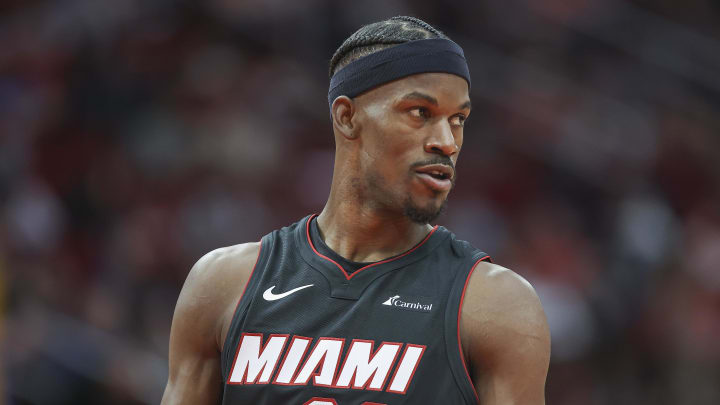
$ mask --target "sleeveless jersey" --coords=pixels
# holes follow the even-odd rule
[[[459,335],[459,314],[467,282],[478,262],[489,259],[487,255],[460,240],[442,226],[436,226],[422,242],[403,254],[365,266],[350,274],[336,262],[318,252],[310,237],[311,215],[297,223],[263,236],[255,267],[235,310],[222,352],[221,365],[224,382],[222,405],[326,405],[475,404],[479,402],[465,365]]]

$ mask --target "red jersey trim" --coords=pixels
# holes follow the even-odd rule
[[[333,263],[343,274],[347,280],[349,280],[362,271],[375,266],[397,260],[413,252],[425,243],[438,228],[437,224],[421,242],[411,249],[398,256],[370,264],[361,268],[349,275],[341,265],[327,256],[323,255],[317,251],[310,237],[309,230],[310,224],[313,218],[317,217],[317,214],[312,214],[306,223],[306,234],[308,242],[314,253],[320,257]]]
[[[471,377],[470,376],[463,350],[462,345],[460,331],[460,325],[461,315],[464,298],[469,281],[477,265],[481,262],[491,258],[487,255],[486,255],[475,262],[468,275],[465,282],[462,292],[459,305],[457,320],[457,333],[458,345],[460,356],[464,370],[476,399],[478,404],[480,403],[479,397],[476,390]]]

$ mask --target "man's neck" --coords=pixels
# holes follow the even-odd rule
[[[338,201],[331,197],[322,212],[317,219],[320,233],[326,245],[341,256],[349,260],[357,262],[370,262],[379,261],[403,253],[419,243],[425,238],[432,228],[429,224],[419,224],[412,221],[404,215],[392,212],[368,208],[350,201]]]

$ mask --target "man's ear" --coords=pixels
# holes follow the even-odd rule
[[[332,102],[331,113],[333,121],[333,126],[337,132],[347,139],[350,140],[357,138],[359,131],[359,124],[355,116],[356,111],[354,102],[346,96],[339,96]]]

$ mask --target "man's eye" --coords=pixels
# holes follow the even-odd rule
[[[421,118],[428,118],[429,116],[429,112],[427,108],[423,107],[415,107],[410,110],[410,115],[414,117]]]
[[[465,123],[466,117],[463,115],[456,115],[452,117],[451,116],[450,123],[451,125],[456,126],[460,126],[460,127],[464,126],[464,121]]]

